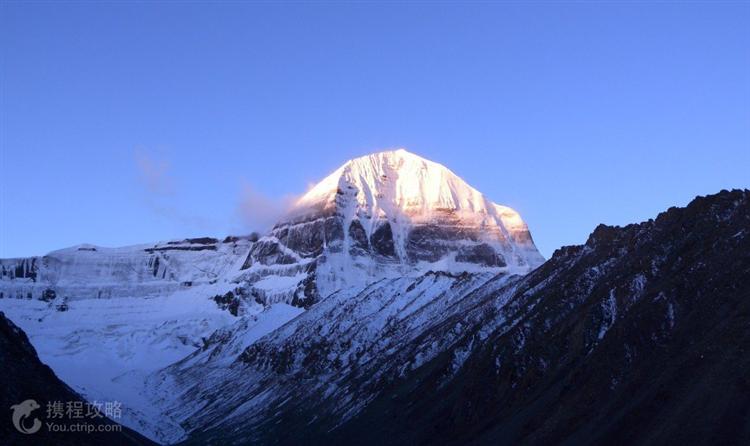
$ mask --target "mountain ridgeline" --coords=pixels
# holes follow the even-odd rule
[[[513,209],[493,203],[445,167],[401,149],[368,155],[348,161],[301,197],[283,218],[263,237],[194,238],[119,248],[108,248],[87,244],[55,251],[41,257],[0,259],[0,297],[67,301],[71,300],[172,295],[185,287],[209,285],[220,296],[230,292],[241,297],[239,311],[252,311],[254,301],[267,306],[280,302],[306,308],[335,291],[349,287],[361,287],[383,278],[410,276],[416,277],[428,271],[464,272],[490,271],[523,275],[545,261],[534,244],[526,224]]]
[[[695,199],[687,208],[673,208],[651,221],[622,228],[599,225],[585,245],[559,249],[547,263],[523,279],[502,311],[506,322],[494,329],[466,360],[460,373],[447,382],[443,379],[450,368],[450,355],[443,355],[408,379],[395,381],[355,419],[330,434],[332,440],[365,444],[388,438],[390,443],[497,444],[676,444],[750,444],[750,228],[750,191],[737,190]]]
[[[750,191],[734,191],[698,198],[685,208],[673,208],[650,221],[621,228],[600,225],[584,245],[561,248],[547,263],[524,277],[429,274],[416,281],[391,280],[372,285],[356,295],[334,295],[320,302],[289,324],[253,344],[222,369],[210,366],[220,347],[216,346],[191,368],[182,363],[164,372],[160,379],[178,383],[184,392],[172,407],[190,428],[189,443],[336,444],[746,444],[750,438],[749,412],[750,336]],[[200,401],[200,415],[193,410]]]
[[[487,199],[448,169],[401,149],[351,159],[307,192],[267,234],[257,237],[198,238],[121,248],[81,245],[33,258],[0,260],[0,308],[28,334],[41,359],[86,399],[123,400],[123,424],[162,444],[513,445],[750,444],[750,190],[733,190],[695,199],[685,208],[672,208],[649,221],[624,227],[598,226],[583,245],[560,248],[545,263],[519,213]],[[0,345],[16,400],[31,390],[19,383],[17,362],[39,362],[30,356],[19,359],[10,340]],[[51,372],[38,379],[60,387]]]

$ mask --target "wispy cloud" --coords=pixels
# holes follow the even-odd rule
[[[178,175],[174,174],[170,159],[164,151],[139,148],[134,151],[134,159],[138,182],[142,190],[144,205],[155,215],[189,231],[200,231],[208,235],[220,236],[227,235],[219,232],[230,231],[237,234],[245,234],[254,231],[265,233],[277,223],[299,197],[295,195],[273,196],[262,193],[248,178],[240,178],[234,214],[210,218],[200,214],[200,209],[188,209],[180,204],[191,202],[183,197],[184,193],[179,186]],[[225,191],[217,191],[217,196],[225,196]]]
[[[139,177],[141,183],[149,193],[159,195],[172,195],[174,192],[174,182],[170,172],[170,163],[163,156],[160,156],[155,152],[140,148],[135,150],[135,159]]]
[[[243,227],[249,230],[263,233],[269,230],[292,206],[299,196],[292,195],[286,195],[282,197],[271,197],[261,193],[246,180],[242,180],[242,186],[237,211]]]
[[[181,208],[178,204],[180,200],[177,182],[171,171],[171,163],[165,154],[159,151],[142,148],[137,148],[134,153],[135,165],[139,182],[144,192],[144,203],[154,214],[187,230],[196,230],[208,233],[216,229],[210,219]]]

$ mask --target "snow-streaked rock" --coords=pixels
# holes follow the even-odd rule
[[[255,244],[243,267],[247,281],[252,282],[270,274],[304,278],[291,293],[287,292],[280,298],[299,306],[307,306],[339,289],[366,284],[384,277],[418,276],[430,270],[455,273],[488,271],[524,274],[540,265],[544,260],[535,246],[528,229],[519,214],[512,209],[492,202],[445,167],[401,149],[377,153],[350,160],[315,186],[297,201],[286,217],[275,226],[270,234]]]
[[[148,377],[147,394],[154,396],[153,404],[171,416],[200,442],[200,433],[219,423],[224,426],[236,425],[251,431],[254,426],[273,421],[275,411],[305,406],[311,401],[317,401],[343,422],[353,416],[378,394],[381,383],[410,373],[448,349],[469,330],[475,331],[480,320],[487,331],[500,322],[492,318],[505,304],[520,276],[463,273],[459,275],[442,273],[429,273],[417,278],[406,277],[380,280],[359,291],[349,288],[330,295],[260,339],[255,339],[255,323],[240,322],[215,334],[204,347],[183,360]],[[460,367],[463,357],[456,357],[456,368]],[[246,441],[253,441],[253,434],[248,434]]]

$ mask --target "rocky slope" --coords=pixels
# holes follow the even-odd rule
[[[547,264],[524,279],[506,311],[509,323],[499,326],[467,360],[460,374],[445,386],[440,380],[451,364],[444,358],[431,364],[419,375],[390,387],[391,395],[372,404],[369,411],[337,433],[332,441],[370,443],[384,437],[395,443],[428,443],[437,438],[448,444],[747,444],[750,439],[748,381],[750,374],[749,335],[750,311],[750,191],[724,192],[717,195],[699,198],[683,209],[672,208],[655,220],[622,228],[599,226],[585,245],[559,250]],[[362,426],[371,426],[366,437],[360,435]]]
[[[153,385],[163,393],[178,391],[180,404],[173,405],[193,444],[311,444],[718,444],[746,444],[750,441],[749,356],[750,292],[750,190],[697,198],[685,208],[672,208],[654,220],[625,227],[598,226],[585,245],[563,248],[539,269],[524,277],[430,274],[418,279],[386,279],[354,295],[333,295],[272,334],[247,347],[222,369],[210,367],[223,340],[216,339],[191,359],[155,375]],[[207,378],[199,382],[193,371]]]
[[[234,423],[250,428],[255,424],[276,423],[287,426],[286,421],[275,417],[280,407],[288,408],[318,402],[315,408],[305,408],[311,417],[303,419],[317,429],[330,428],[324,420],[314,421],[326,413],[345,420],[360,411],[377,392],[381,382],[411,371],[449,347],[462,333],[462,325],[445,325],[445,319],[458,314],[467,314],[494,291],[505,287],[518,276],[464,273],[460,275],[438,272],[418,278],[383,279],[359,291],[349,289],[332,294],[278,329],[251,343],[245,342],[249,330],[241,326],[217,333],[209,339],[204,347],[185,359],[150,377],[148,393],[159,397],[158,405],[188,432],[199,431],[218,422],[228,425]]]

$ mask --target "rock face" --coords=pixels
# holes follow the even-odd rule
[[[220,341],[186,361],[161,372],[151,380],[156,394],[178,396],[165,406],[174,412],[190,435],[187,443],[377,444],[748,444],[750,438],[749,412],[750,335],[750,191],[744,190],[697,198],[685,208],[672,208],[651,221],[622,227],[599,226],[584,245],[559,249],[549,261],[525,277],[521,276],[431,273],[419,278],[385,279],[353,294],[334,293],[276,331],[243,349],[223,355]],[[229,346],[243,337],[241,329],[225,335]]]
[[[287,216],[253,247],[244,265],[248,282],[270,274],[304,277],[290,293],[292,302],[306,307],[334,291],[351,286],[361,286],[384,277],[418,276],[432,269],[455,273],[492,269],[496,272],[523,274],[540,265],[544,260],[536,248],[526,225],[518,214],[510,208],[494,204],[445,167],[403,150],[376,153],[349,161],[319,183],[298,200]]]
[[[47,429],[46,422],[54,422],[69,427],[80,420],[74,419],[47,419],[45,415],[46,403],[51,401],[76,402],[83,404],[84,400],[61,381],[57,377],[49,367],[41,363],[35,351],[23,331],[5,317],[4,313],[0,312],[0,369],[3,379],[3,390],[0,394],[0,405],[3,409],[3,419],[0,423],[0,438],[4,444],[13,445],[40,444],[75,445],[98,445],[102,444],[123,445],[151,445],[155,443],[124,427],[121,432],[52,432]],[[37,432],[27,434],[19,432],[12,423],[11,407],[32,399],[39,407],[35,407],[21,426],[29,429],[33,428],[33,419],[44,420]],[[117,424],[106,418],[85,419],[86,422],[98,426]]]

